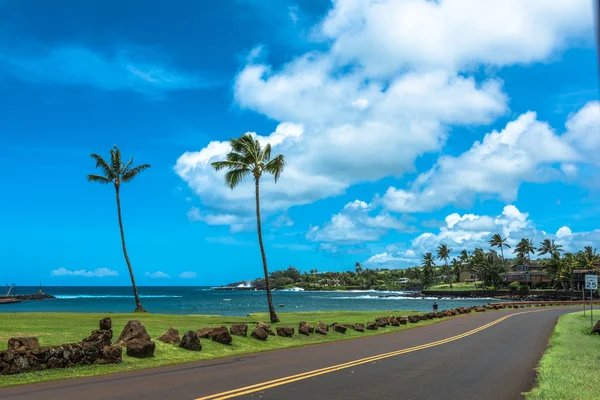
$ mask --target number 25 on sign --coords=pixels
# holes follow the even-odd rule
[[[588,290],[598,290],[598,276],[596,275],[591,275],[587,274],[589,275],[585,275],[585,289]]]

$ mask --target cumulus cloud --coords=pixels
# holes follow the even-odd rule
[[[566,164],[562,167],[563,172],[552,166],[558,163],[566,163],[576,162],[580,160],[578,153],[566,137],[557,135],[548,124],[537,120],[535,112],[527,112],[511,122],[500,132],[494,131],[486,135],[481,142],[475,142],[471,149],[458,156],[441,156],[434,167],[418,176],[410,189],[406,190],[390,187],[386,193],[383,200],[387,209],[399,212],[421,212],[434,210],[448,204],[460,205],[470,202],[476,194],[489,194],[508,202],[515,201],[521,182],[541,182],[558,179],[566,173],[572,175],[575,171]]]
[[[180,273],[178,276],[182,279],[193,279],[197,278],[197,273],[192,271],[187,271]]]
[[[0,55],[0,61],[4,61],[12,73],[21,79],[29,82],[71,85],[85,85],[108,91],[123,90],[134,90],[142,93],[155,95],[167,91],[208,87],[215,84],[194,75],[181,72],[157,62],[149,62],[145,60],[138,60],[132,53],[122,50],[112,55],[102,54],[81,46],[62,46],[33,54],[23,55]]]
[[[387,213],[383,212],[373,216],[368,213],[373,210],[374,206],[363,201],[356,200],[347,204],[340,213],[333,215],[330,221],[322,226],[315,226],[310,228],[306,236],[310,241],[327,242],[331,242],[339,244],[353,244],[377,241],[390,230],[402,231],[407,229],[406,225],[395,217]]]
[[[355,183],[377,181],[385,177],[400,177],[415,170],[414,163],[418,156],[441,150],[452,127],[487,125],[507,111],[507,99],[500,80],[492,77],[477,78],[469,72],[482,65],[498,66],[546,60],[568,43],[585,35],[591,25],[591,6],[583,1],[551,2],[543,0],[522,1],[474,0],[432,2],[423,0],[367,1],[337,0],[330,11],[314,29],[315,37],[325,40],[319,51],[306,52],[281,65],[271,65],[262,58],[249,57],[234,81],[234,99],[241,108],[254,111],[281,123],[271,135],[259,138],[263,144],[269,142],[287,157],[288,167],[277,185],[263,178],[262,197],[265,215],[275,214],[291,207],[342,194]],[[229,149],[227,142],[212,142],[202,149],[184,153],[177,162],[175,171],[200,198],[203,204],[224,214],[247,215],[252,212],[254,191],[250,180],[232,192],[223,185],[222,174],[211,171],[210,162],[220,159]],[[507,177],[506,201],[513,201],[518,179],[549,179],[548,175],[572,173],[574,169],[566,165],[576,157],[568,151],[558,159],[565,159],[564,172],[537,168],[519,154],[508,160],[500,156],[500,148],[497,157],[519,171],[516,178]],[[547,125],[536,121],[534,113],[528,113],[509,127],[513,130],[526,129],[532,134],[515,134],[523,142],[540,133],[544,150],[562,151],[554,148],[557,142]],[[419,209],[416,193],[400,191],[388,194],[400,208]],[[536,153],[542,165],[556,152],[544,157],[541,151]],[[497,147],[510,148],[512,143],[497,143]],[[435,206],[435,201],[427,199],[426,207]],[[458,190],[455,201],[462,200],[462,191]],[[494,137],[484,144],[493,148]]]
[[[77,270],[69,270],[65,268],[59,268],[51,271],[51,276],[69,276],[92,277],[100,277],[119,276],[118,272],[107,268],[99,268],[92,271],[84,270],[85,269]]]
[[[161,271],[157,271],[153,273],[147,272],[143,275],[146,277],[147,277],[155,279],[164,279],[169,278],[171,277],[167,274]]]
[[[570,117],[566,124],[567,132],[565,135],[565,139],[572,143],[580,152],[585,157],[585,161],[600,165],[600,158],[597,156],[600,151],[600,101],[591,101]]]
[[[202,212],[196,207],[192,207],[187,213],[188,221],[193,222],[202,221],[209,225],[222,225],[229,226],[232,233],[244,231],[252,227],[252,222],[256,220],[249,216],[243,216],[231,214]]]
[[[590,1],[574,0],[556,2],[544,0],[472,0],[450,1],[404,0],[336,0],[332,9],[322,23],[318,33],[325,39],[333,41],[332,54],[342,62],[357,62],[373,75],[385,76],[407,68],[432,68],[461,69],[480,64],[501,66],[519,63],[529,63],[546,59],[569,42],[582,36],[591,37],[593,9]]]
[[[439,228],[438,232],[424,232],[412,240],[409,246],[388,246],[385,252],[373,255],[366,262],[373,264],[385,264],[389,266],[404,267],[420,264],[422,254],[435,251],[438,245],[444,243],[454,250],[454,256],[463,249],[471,251],[477,247],[489,249],[489,240],[493,234],[498,233],[507,238],[507,243],[513,247],[523,238],[532,239],[536,245],[545,238],[550,238],[563,246],[565,251],[575,252],[583,249],[584,246],[593,245],[600,240],[600,229],[587,232],[572,232],[570,228],[566,226],[561,227],[555,234],[547,233],[537,228],[527,212],[523,212],[513,205],[506,205],[498,216],[492,216],[468,214],[460,215],[456,213],[448,215],[445,219],[445,225]],[[512,250],[505,250],[507,256],[512,256]]]

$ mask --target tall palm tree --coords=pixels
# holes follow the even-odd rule
[[[503,248],[505,247],[509,249],[512,247],[507,243],[507,238],[502,238],[501,234],[495,233],[489,241],[490,246],[493,247],[499,248],[501,253],[502,263],[502,267],[506,266],[505,265],[505,260],[503,252]]]
[[[463,266],[460,260],[455,257],[454,257],[451,262],[452,264],[452,272],[456,280],[459,281],[460,279],[460,273],[462,270]]]
[[[361,273],[362,273],[363,269],[361,264],[360,262],[356,262],[355,265],[355,270],[357,275]]]
[[[547,238],[546,238],[540,243],[540,247],[536,250],[538,250],[538,255],[543,255],[548,254],[552,257],[556,256],[558,254],[563,251],[562,249],[562,245],[558,244],[555,244],[554,240],[551,240]]]
[[[577,255],[577,263],[580,268],[585,269],[597,269],[596,265],[600,262],[600,255],[596,253],[596,249],[591,246],[585,246],[584,251],[580,251]]]
[[[449,273],[448,263],[448,259],[450,256],[451,251],[452,253],[452,249],[450,248],[445,244],[440,244],[437,249],[437,256],[439,260],[443,260],[445,264],[444,267],[444,275],[449,276],[450,276],[450,288],[453,288],[452,282],[452,278],[451,273]]]
[[[531,254],[535,254],[536,249],[531,239],[522,238],[515,248],[514,252],[518,254],[519,258],[527,261],[530,271],[531,265]],[[531,271],[528,272],[531,273]]]
[[[133,157],[125,163],[122,161],[120,149],[115,145],[110,151],[110,163],[106,161],[98,154],[91,154],[91,156],[96,162],[96,168],[100,168],[103,175],[90,174],[87,178],[89,182],[95,182],[103,184],[113,184],[116,192],[116,199],[118,216],[123,252],[132,283],[136,306],[135,312],[145,312],[140,300],[133,271],[126,247],[124,232],[121,213],[120,196],[120,188],[122,184],[129,183],[142,172],[151,167],[148,163],[132,167]]]
[[[279,321],[273,305],[267,262],[262,236],[260,210],[260,200],[259,185],[260,179],[263,173],[273,174],[275,182],[277,182],[283,171],[286,164],[284,156],[280,154],[271,159],[271,145],[267,144],[266,146],[262,147],[259,141],[249,134],[245,134],[236,139],[232,138],[229,142],[232,150],[226,155],[226,160],[214,162],[211,164],[217,171],[227,169],[228,171],[225,175],[225,184],[233,190],[247,175],[252,175],[255,183],[255,195],[258,238],[261,252],[266,286],[267,298],[271,322],[275,323]]]
[[[433,256],[431,252],[427,252],[423,257],[423,264],[422,262],[423,270],[423,282],[425,287],[429,285],[433,280],[434,270],[435,264],[433,260]]]

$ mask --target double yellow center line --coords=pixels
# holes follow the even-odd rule
[[[248,386],[195,399],[196,400],[223,400],[245,395],[306,379],[333,372],[376,361],[409,353],[437,346],[461,339],[479,332],[498,324],[513,316],[537,312],[542,312],[547,310],[536,310],[517,313],[505,316],[497,319],[487,324],[462,334],[434,342],[365,358],[303,373]]]

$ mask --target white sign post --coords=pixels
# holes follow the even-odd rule
[[[585,289],[589,289],[590,291],[590,306],[591,322],[593,328],[593,292],[598,290],[598,275],[585,274]]]

